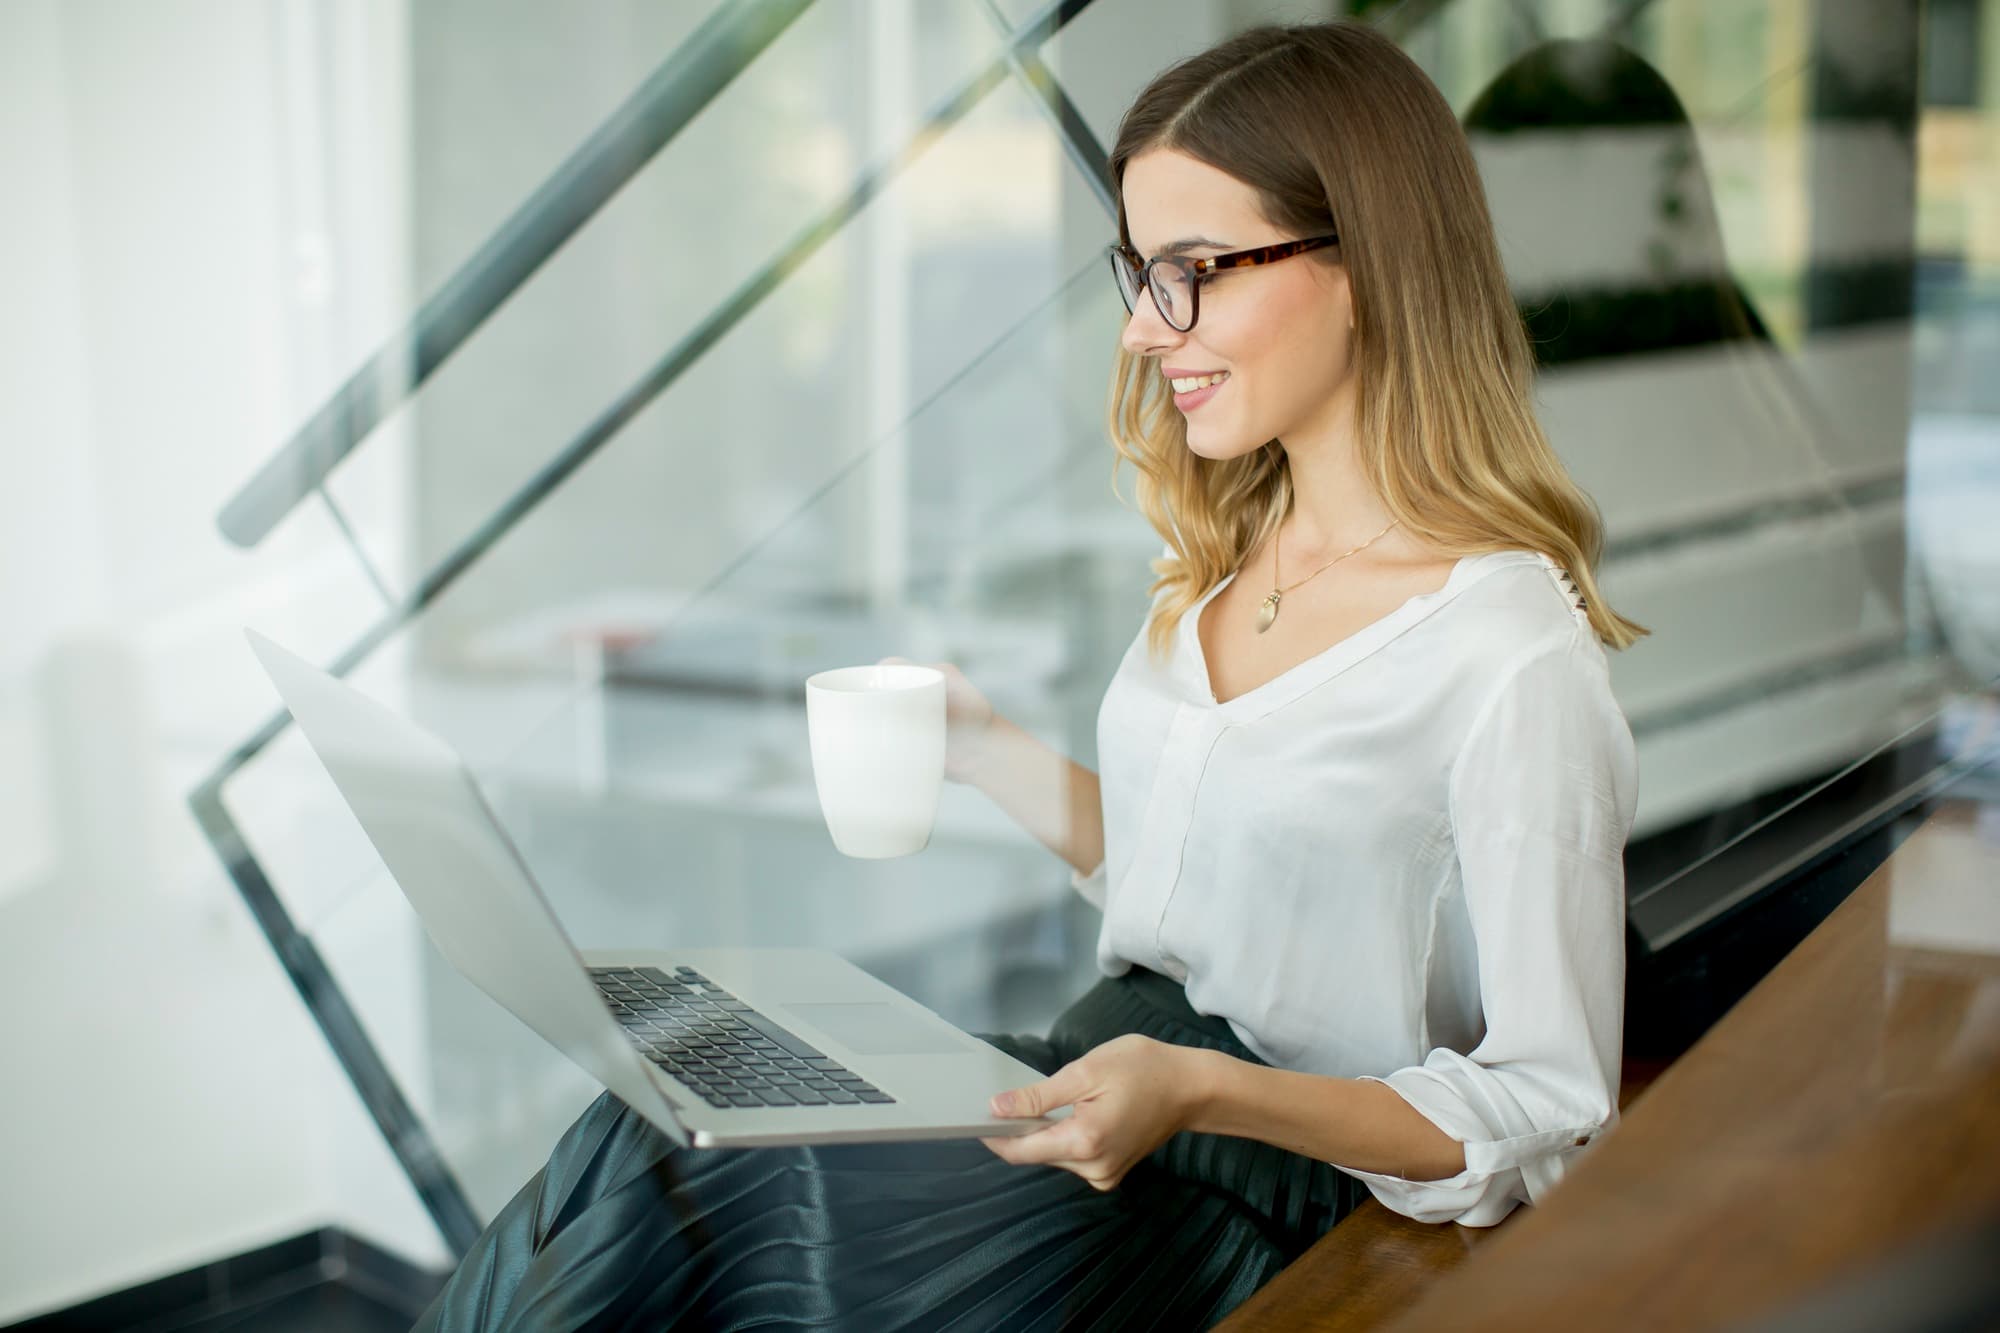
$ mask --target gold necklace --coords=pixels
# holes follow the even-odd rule
[[[1334,564],[1366,548],[1397,524],[1393,519],[1391,524],[1366,542],[1334,558],[1304,578],[1288,586],[1274,588],[1261,605],[1256,628],[1259,634],[1266,632],[1277,618],[1281,598],[1284,593],[1292,590],[1315,577]],[[1274,579],[1278,578],[1280,529],[1273,537],[1274,551]]]

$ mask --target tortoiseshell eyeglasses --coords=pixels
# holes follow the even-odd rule
[[[1114,243],[1106,249],[1128,314],[1135,310],[1140,290],[1150,289],[1156,307],[1168,325],[1180,333],[1192,330],[1198,317],[1198,295],[1201,281],[1221,270],[1272,263],[1337,242],[1338,235],[1330,234],[1289,241],[1198,259],[1163,254],[1143,263],[1137,254],[1123,243]]]

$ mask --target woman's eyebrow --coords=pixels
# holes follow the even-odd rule
[[[1231,247],[1226,243],[1201,237],[1193,237],[1174,241],[1162,247],[1159,254],[1179,254],[1195,248],[1205,247],[1226,250]]]

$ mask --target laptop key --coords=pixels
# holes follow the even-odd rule
[[[752,1009],[740,1015],[742,1020],[779,1046],[797,1056],[808,1059],[825,1058],[818,1050]]]
[[[823,1093],[828,1102],[836,1104],[855,1104],[859,1102],[859,1097],[851,1091],[836,1089]]]
[[[875,1089],[871,1089],[857,1093],[859,1101],[863,1103],[879,1104],[894,1103],[895,1099],[887,1094]]]

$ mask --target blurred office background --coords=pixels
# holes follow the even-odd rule
[[[591,0],[6,0],[0,16],[0,698],[1,1322],[48,1313],[303,1235],[332,1271],[366,1253],[437,1273],[533,1172],[597,1086],[443,963],[279,703],[241,635],[253,626],[436,730],[464,753],[569,931],[585,946],[803,942],[837,949],[974,1032],[1037,1029],[1088,983],[1097,919],[1057,861],[971,788],[948,789],[928,851],[881,864],[834,853],[812,790],[800,684],[811,671],[893,655],[955,662],[1020,724],[1093,766],[1097,702],[1143,614],[1158,538],[1115,488],[1101,414],[1119,324],[1101,160],[1126,101],[1162,66],[1251,23],[1359,13],[1403,42],[1469,123],[1518,297],[1542,346],[1544,423],[1607,520],[1606,595],[1655,634],[1612,664],[1641,752],[1628,1049],[1671,1058],[1798,938],[1932,790],[2000,781],[2000,0],[1074,0]],[[1954,940],[1960,924],[1911,905],[1908,930]]]

